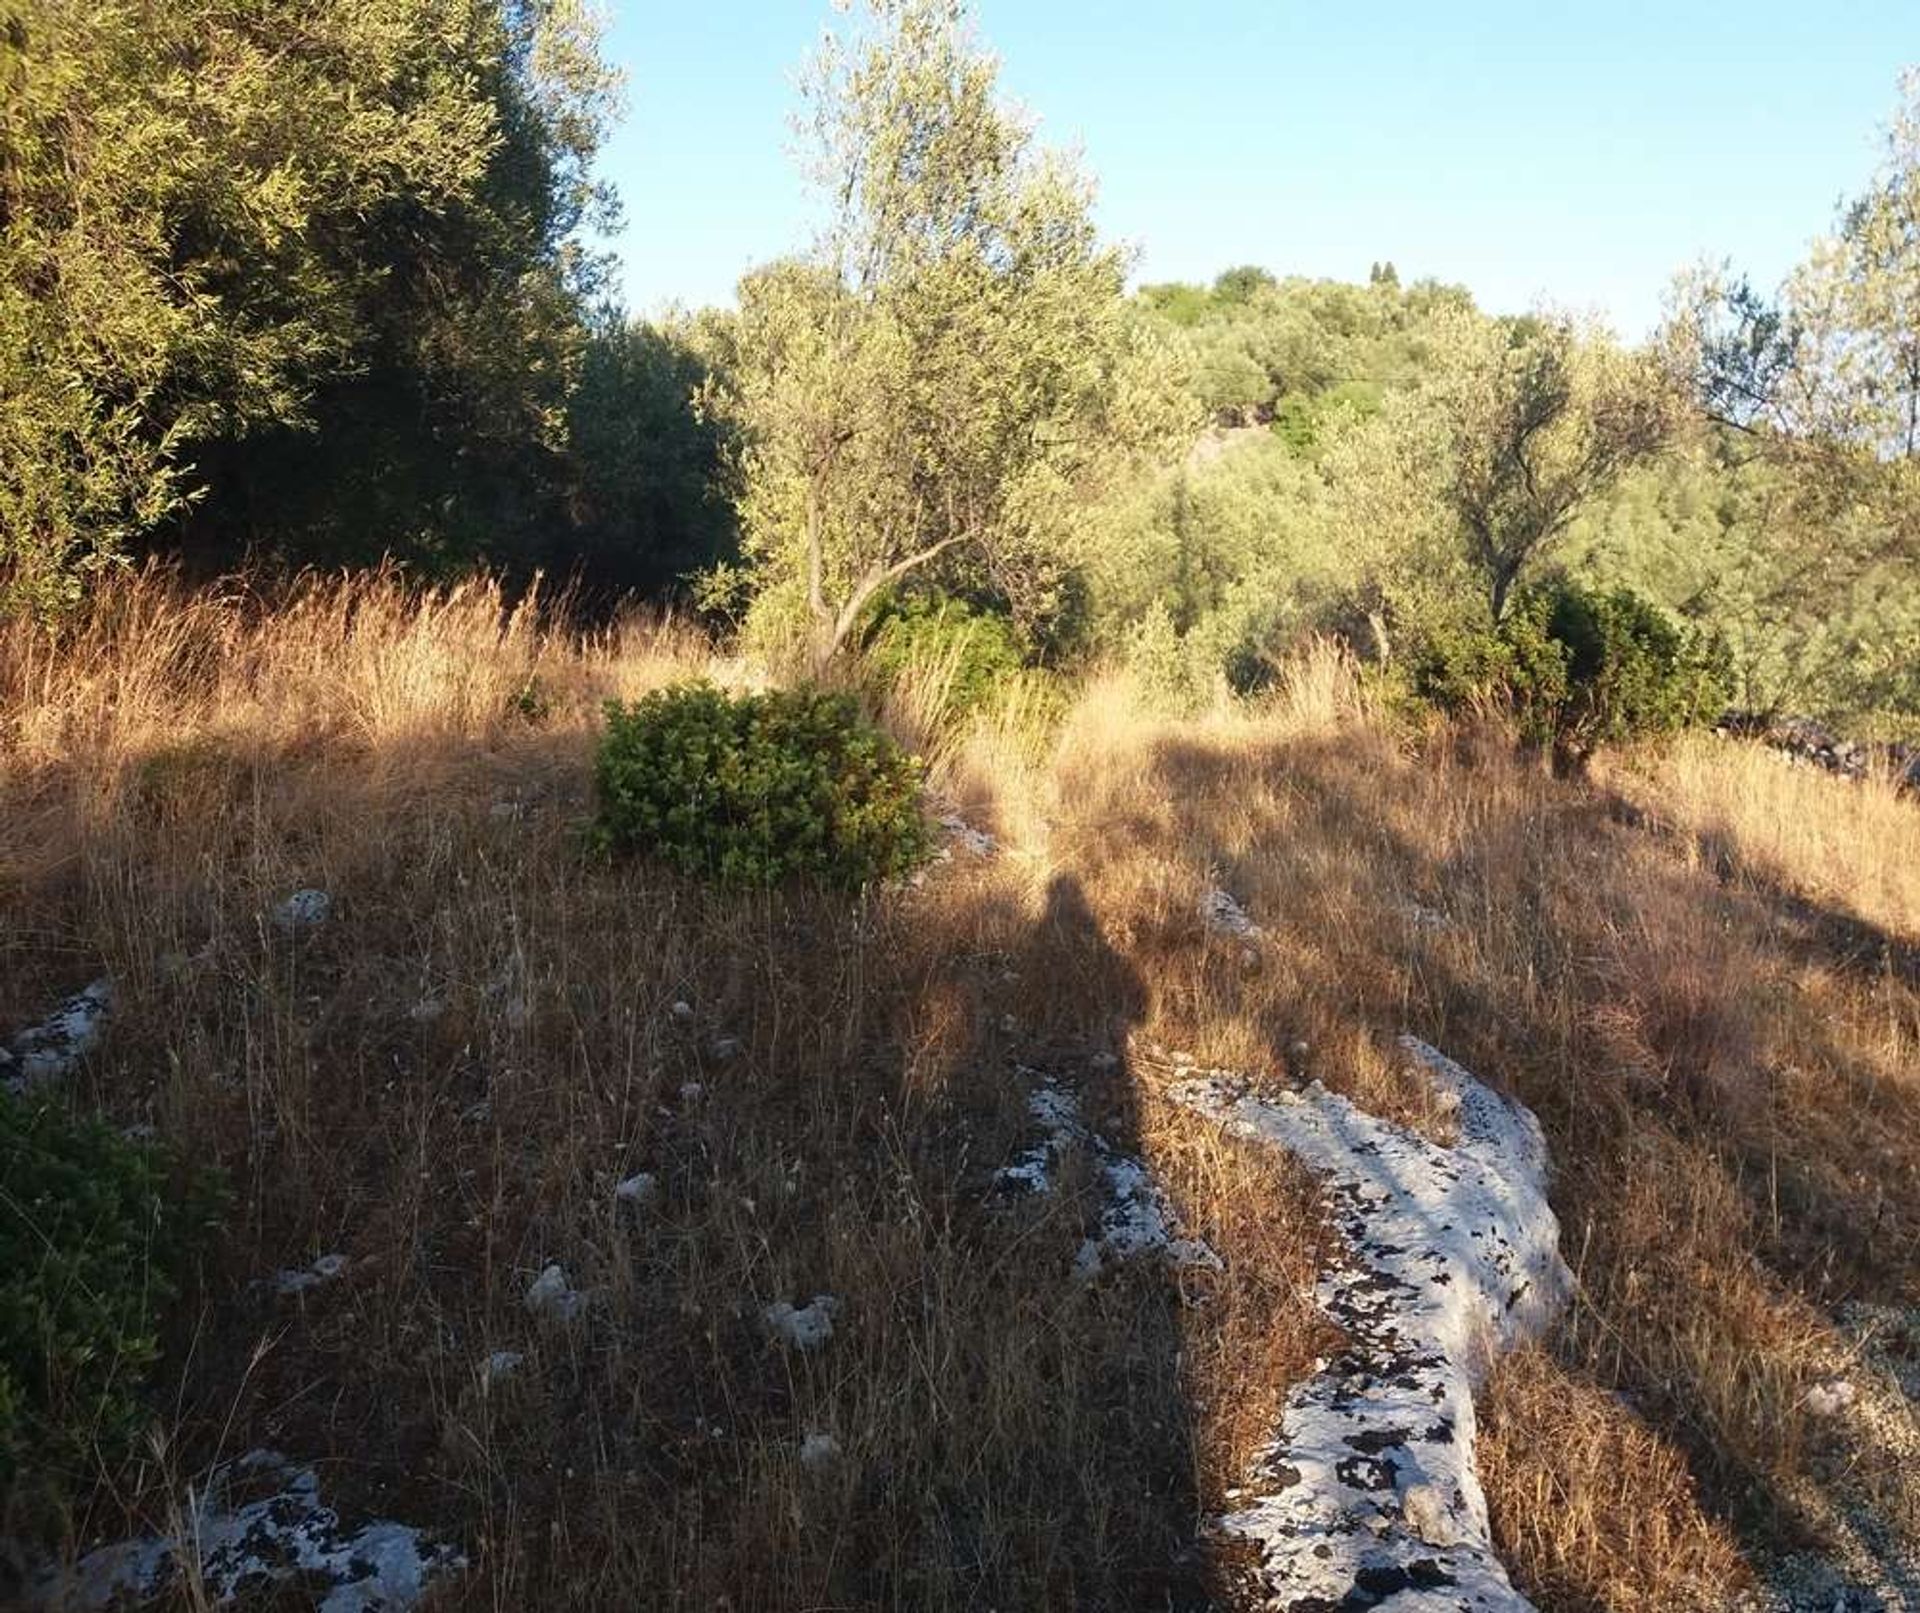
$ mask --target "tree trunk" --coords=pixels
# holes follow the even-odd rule
[[[1500,565],[1495,570],[1491,591],[1491,602],[1493,618],[1496,624],[1502,619],[1506,605],[1520,569],[1518,565]]]
[[[860,580],[837,614],[827,607],[822,593],[809,598],[815,614],[816,629],[814,639],[813,668],[816,675],[822,672],[841,651],[865,607],[880,590],[909,572],[926,564],[963,539],[954,534],[889,566],[873,566]],[[818,554],[817,548],[810,548],[809,563],[812,569]],[[816,580],[810,570],[810,590]]]

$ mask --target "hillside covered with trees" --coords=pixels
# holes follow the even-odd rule
[[[840,5],[793,83],[793,131],[816,228],[770,248],[723,304],[640,316],[621,303],[602,157],[626,92],[586,0],[0,0],[0,1608],[1142,1609],[1786,1613],[1901,1609],[1920,1598],[1920,80],[1902,79],[1879,160],[1778,287],[1716,262],[1679,273],[1644,340],[1565,307],[1499,308],[1382,259],[1352,283],[1230,263],[1206,283],[1156,282],[1099,226],[1094,175],[1011,100],[965,0]]]
[[[789,645],[804,613],[827,651],[871,635],[887,613],[930,598],[1010,623],[1036,666],[1134,653],[1200,699],[1220,676],[1244,685],[1308,632],[1339,631],[1365,656],[1413,667],[1434,635],[1487,629],[1524,585],[1559,577],[1636,593],[1727,643],[1737,701],[1903,732],[1916,712],[1913,501],[1916,115],[1903,104],[1875,173],[1784,287],[1762,294],[1722,268],[1676,281],[1664,330],[1641,349],[1567,313],[1487,314],[1462,287],[1412,282],[1378,262],[1363,286],[1229,267],[1213,285],[1127,285],[1128,256],[1093,231],[1090,182],[997,99],[993,70],[940,7],[880,14],[887,55],[822,57],[802,87],[802,119],[828,223],[813,247],[750,273],[735,305],[650,324],[622,314],[582,229],[617,207],[592,165],[620,94],[584,10],[557,3],[308,8],[288,49],[282,19],[16,1],[0,60],[8,84],[0,220],[6,589],[13,608],[57,612],[131,556],[180,554],[204,574],[248,560],[303,567],[399,559],[431,578],[474,569],[577,578],[603,603],[629,591],[696,602],[767,648]]]

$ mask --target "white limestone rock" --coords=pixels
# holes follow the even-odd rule
[[[796,1307],[784,1300],[765,1307],[762,1316],[769,1333],[782,1343],[802,1351],[817,1349],[832,1337],[834,1318],[841,1311],[841,1301],[832,1295],[816,1295],[806,1306]]]
[[[1369,1606],[1404,1613],[1529,1609],[1494,1554],[1474,1453],[1474,1390],[1495,1353],[1537,1335],[1568,1301],[1573,1282],[1558,1250],[1558,1225],[1546,1198],[1547,1152],[1537,1119],[1422,1042],[1404,1037],[1401,1044],[1424,1068],[1439,1100],[1456,1115],[1459,1141],[1448,1148],[1366,1113],[1315,1081],[1302,1092],[1261,1099],[1218,1077],[1183,1083],[1171,1095],[1243,1136],[1288,1151],[1317,1173],[1346,1248],[1317,1283],[1317,1299],[1348,1340],[1339,1355],[1289,1395],[1277,1435],[1258,1460],[1253,1480],[1221,1527],[1261,1548],[1264,1607]]]
[[[652,1173],[640,1172],[619,1182],[615,1189],[615,1197],[618,1202],[638,1207],[647,1205],[657,1199],[659,1188],[658,1178]]]
[[[302,1294],[335,1281],[344,1273],[348,1263],[344,1255],[336,1253],[321,1256],[305,1269],[282,1269],[264,1284],[278,1295],[287,1296]]]
[[[294,892],[274,908],[271,915],[273,924],[284,933],[293,934],[311,930],[325,924],[332,915],[333,899],[328,892],[315,888],[303,888]]]
[[[524,1300],[527,1309],[540,1318],[566,1323],[575,1319],[587,1303],[587,1295],[570,1284],[561,1265],[555,1263],[546,1265],[527,1289]]]
[[[1227,891],[1211,887],[1202,897],[1199,910],[1207,929],[1213,934],[1245,941],[1258,941],[1264,937],[1264,931],[1250,917],[1238,901]]]
[[[60,1004],[46,1019],[17,1033],[0,1053],[0,1086],[16,1097],[41,1084],[66,1076],[98,1045],[112,1011],[115,993],[112,983],[103,977]]]
[[[419,1530],[391,1521],[372,1521],[351,1529],[323,1501],[314,1469],[294,1467],[278,1453],[257,1451],[216,1469],[184,1498],[180,1538],[156,1534],[103,1547],[81,1558],[71,1569],[46,1570],[27,1588],[28,1613],[94,1613],[186,1595],[190,1584],[182,1559],[197,1565],[199,1583],[209,1604],[222,1607],[271,1585],[297,1583],[320,1613],[399,1613],[418,1604],[432,1582],[467,1565],[452,1545],[429,1542]]]
[[[1804,1396],[1805,1408],[1811,1416],[1824,1419],[1837,1417],[1853,1405],[1858,1395],[1855,1385],[1846,1379],[1836,1379],[1815,1384]]]
[[[1076,1148],[1087,1148],[1094,1160],[1104,1194],[1095,1231],[1082,1242],[1070,1268],[1075,1276],[1089,1280],[1111,1265],[1143,1257],[1156,1258],[1177,1269],[1221,1269],[1220,1258],[1205,1242],[1179,1236],[1173,1210],[1143,1161],[1115,1150],[1106,1139],[1085,1124],[1076,1097],[1053,1077],[1025,1069],[1021,1073],[1035,1083],[1028,1100],[1029,1113],[1041,1129],[1041,1137],[1019,1160],[996,1171],[995,1187],[1033,1194],[1051,1193],[1058,1163]]]
[[[841,1454],[840,1444],[830,1432],[810,1432],[803,1438],[799,1453],[799,1459],[803,1468],[815,1472],[825,1471],[837,1463]]]
[[[997,853],[998,843],[995,837],[970,825],[958,814],[950,813],[940,817],[940,825],[954,841],[974,857],[983,859],[992,857]]]

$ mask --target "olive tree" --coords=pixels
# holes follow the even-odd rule
[[[274,0],[238,7],[212,0],[0,0],[0,603],[57,604],[128,541],[221,489],[211,461],[241,478],[269,435],[317,437],[365,415],[370,390],[383,387],[399,424],[430,420],[445,458],[462,462],[478,442],[560,444],[567,384],[580,342],[577,301],[588,265],[568,238],[601,197],[588,171],[617,87],[595,52],[596,23],[580,0]],[[329,480],[309,472],[260,478],[260,493],[282,499]],[[329,470],[377,483],[380,469],[351,462]]]
[[[1439,370],[1433,383],[1421,396],[1444,445],[1441,493],[1485,587],[1494,618],[1500,618],[1516,583],[1589,503],[1609,491],[1625,471],[1655,456],[1671,434],[1673,399],[1659,369],[1647,356],[1622,350],[1602,333],[1583,332],[1569,319],[1550,315],[1498,321],[1462,313],[1443,322],[1437,333]]]
[[[763,610],[781,603],[804,616],[815,663],[834,657],[884,590],[934,566],[974,565],[1013,601],[1058,579],[1065,507],[1107,454],[1168,427],[1128,378],[1152,359],[1123,303],[1124,254],[1096,238],[1089,186],[1068,161],[1036,146],[1031,126],[997,95],[997,63],[976,44],[959,0],[869,0],[852,36],[829,40],[804,77],[800,127],[829,215],[813,250],[745,278],[714,402],[734,417],[742,437],[742,545],[746,581]]]
[[[1491,319],[1461,302],[1438,306],[1422,329],[1428,364],[1412,385],[1389,393],[1377,415],[1354,414],[1334,429],[1320,465],[1328,483],[1330,517],[1365,581],[1361,591],[1378,649],[1385,654],[1388,618],[1416,624],[1457,617],[1474,598],[1497,621],[1519,583],[1547,557],[1581,512],[1606,496],[1626,471],[1655,457],[1669,437],[1675,412],[1674,392],[1650,355],[1621,349],[1608,336],[1556,315]]]
[[[1707,419],[1740,436],[1754,453],[1791,473],[1800,499],[1800,525],[1830,560],[1843,547],[1859,562],[1920,555],[1920,70],[1902,77],[1902,103],[1888,131],[1882,165],[1865,192],[1842,208],[1835,228],[1770,298],[1722,268],[1698,270],[1680,279],[1665,337],[1674,367],[1691,386]]]

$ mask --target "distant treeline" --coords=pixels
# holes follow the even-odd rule
[[[1910,85],[1881,170],[1776,296],[1707,270],[1678,284],[1667,329],[1639,349],[1554,309],[1494,318],[1458,287],[1402,277],[1383,261],[1358,285],[1231,269],[1211,285],[1126,286],[1130,263],[1091,226],[1092,185],[1009,108],[958,0],[870,0],[802,78],[800,127],[813,136],[825,227],[814,246],[747,275],[736,308],[634,322],[610,298],[608,266],[582,243],[615,209],[592,169],[620,91],[577,0],[277,0],[239,12],[210,0],[0,0],[0,599],[53,617],[127,555],[174,552],[198,568],[403,561],[425,572],[561,573],[604,600],[630,592],[688,597],[765,651],[826,657],[912,622],[990,621],[998,652],[1037,665],[1121,655],[1180,695],[1256,681],[1303,632],[1334,631],[1389,667],[1464,633],[1489,636],[1522,596],[1553,579],[1633,592],[1726,645],[1742,702],[1907,723],[1920,711],[1920,105]]]

